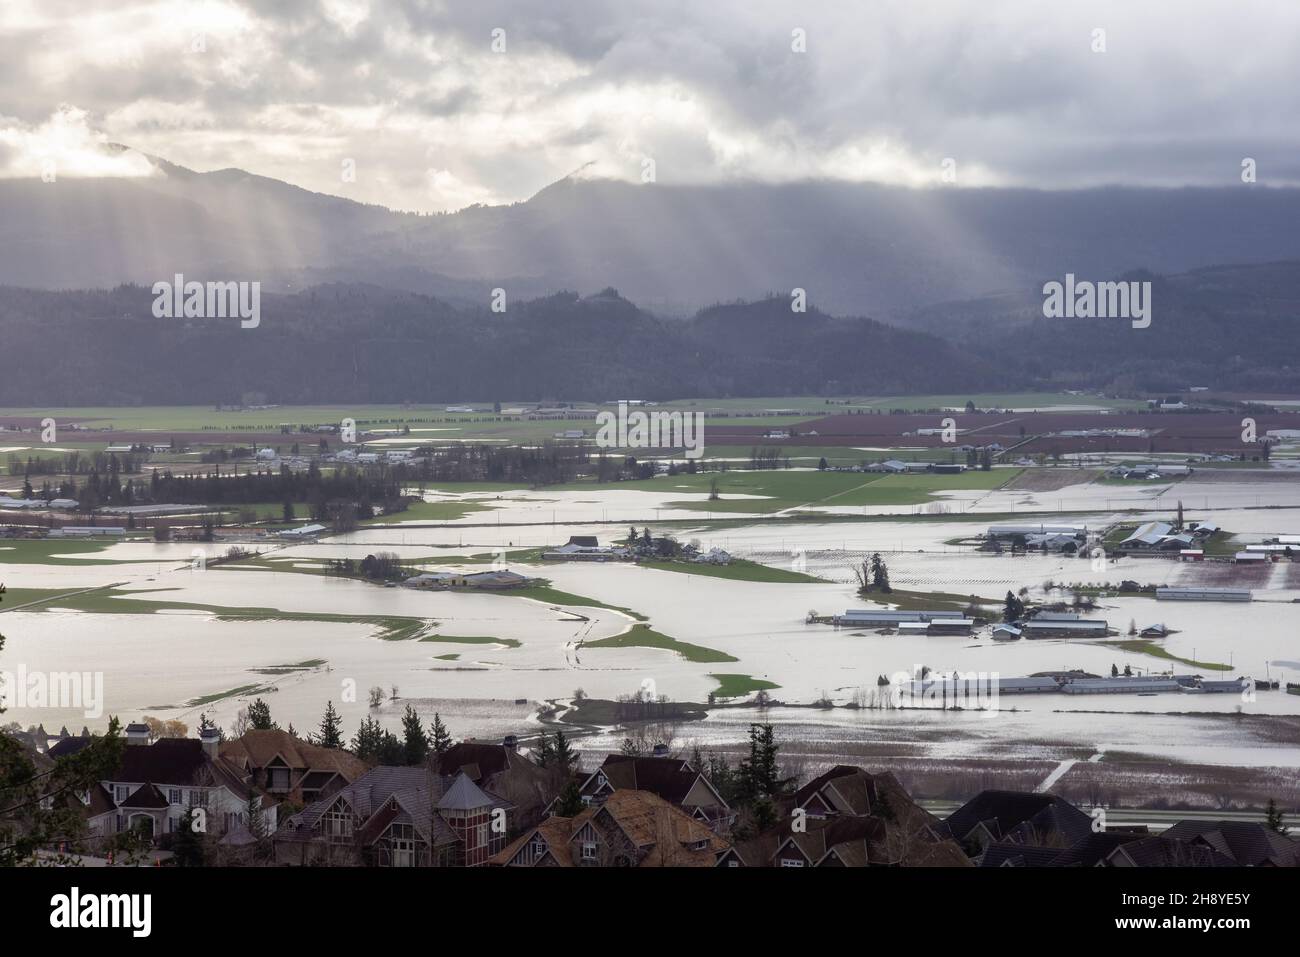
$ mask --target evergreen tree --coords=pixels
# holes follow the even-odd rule
[[[205,861],[205,853],[201,833],[194,830],[195,807],[187,807],[182,816],[173,837],[172,850],[176,865],[183,867],[202,867]]]
[[[402,722],[404,743],[404,758],[407,766],[416,766],[423,763],[429,751],[429,741],[418,715],[412,705],[408,704],[405,709]]]
[[[376,757],[383,742],[384,730],[377,720],[371,717],[367,716],[361,723],[351,742],[351,751],[358,757],[364,760],[369,760]]]
[[[567,774],[576,766],[577,756],[562,731],[557,731],[554,737],[553,754],[553,765]]]
[[[393,732],[385,731],[376,756],[378,763],[385,766],[402,766],[405,761],[405,745]]]
[[[251,728],[257,730],[279,730],[277,726],[272,719],[269,705],[260,697],[248,706],[248,717]]]
[[[554,765],[556,754],[555,748],[549,735],[545,733],[540,736],[538,755],[538,763],[540,767],[545,768],[551,767]]]
[[[332,700],[327,703],[327,708],[323,715],[316,738],[314,743],[323,747],[337,749],[342,747],[341,717],[333,707]]]
[[[1009,589],[1005,595],[1004,621],[1010,623],[1018,620],[1023,616],[1024,610],[1023,602],[1019,599]]]
[[[779,779],[778,755],[779,747],[775,741],[773,725],[769,724],[751,724],[749,729],[750,745],[750,756],[741,762],[739,771],[743,796],[750,803],[774,795],[781,789],[782,783]]]
[[[554,812],[557,816],[568,817],[574,817],[582,811],[584,806],[576,779],[570,778],[558,797]]]
[[[442,721],[439,714],[435,713],[431,729],[431,736],[430,741],[432,750],[436,755],[440,756],[446,753],[454,743],[451,735]]]
[[[1270,830],[1282,835],[1286,836],[1289,831],[1282,812],[1278,807],[1275,800],[1270,797],[1266,813],[1266,825]]]

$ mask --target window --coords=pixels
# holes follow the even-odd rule
[[[352,834],[353,822],[350,814],[345,810],[336,807],[325,815],[324,821],[326,837],[333,842],[340,843],[350,841]]]
[[[182,791],[178,788],[170,788],[168,794],[168,799],[170,804],[178,805],[182,803]]]
[[[290,784],[290,772],[288,768],[278,767],[268,768],[268,789],[274,791],[288,791]]]
[[[128,787],[125,785],[114,785],[114,801],[119,804],[126,800],[128,796]]]
[[[803,860],[783,858],[780,861],[780,867],[804,867],[804,863]]]
[[[587,861],[594,861],[597,857],[597,846],[596,842],[590,841],[582,843],[581,856],[582,860]]]
[[[734,859],[728,861],[727,867],[732,868],[736,868],[740,867],[740,862]]]

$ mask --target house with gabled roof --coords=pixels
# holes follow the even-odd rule
[[[872,773],[856,766],[836,765],[797,790],[792,797],[777,801],[782,824],[732,848],[720,861],[718,866],[741,867],[970,866],[957,844],[932,832],[938,820],[917,806],[891,773]]]
[[[718,833],[726,834],[734,820],[734,814],[728,804],[705,776],[684,759],[662,756],[651,757],[610,754],[601,765],[580,784],[579,791],[584,804],[601,804],[619,789],[648,791],[676,806]]]
[[[1234,864],[1241,866],[1300,867],[1300,843],[1257,822],[1183,820],[1168,828],[1162,836],[1192,844],[1204,846],[1231,859]]]
[[[221,744],[219,750],[220,756],[250,776],[253,784],[274,798],[305,805],[336,792],[365,773],[369,765],[348,751],[314,745],[279,729],[261,730],[254,729],[245,732],[241,737]]]
[[[113,804],[111,834],[130,830],[154,840],[179,830],[183,817],[192,809],[201,809],[205,833],[223,836],[238,826],[246,825],[250,800],[258,800],[262,820],[270,827],[276,826],[275,802],[259,794],[246,770],[219,756],[219,731],[210,728],[202,731],[199,739],[165,738],[149,743],[149,728],[136,722],[126,727],[126,743],[119,766],[99,784]]]
[[[519,751],[517,737],[509,734],[500,744],[468,740],[452,745],[441,755],[430,754],[430,765],[443,777],[453,777],[458,773],[464,773],[479,787],[508,801],[511,806],[511,831],[533,826],[543,819],[548,806],[560,791],[564,782],[551,771],[541,767]]]
[[[509,802],[480,788],[462,772],[450,779],[426,767],[402,767],[377,766],[337,792],[314,802],[285,821],[274,836],[276,863],[295,865],[328,864],[382,866],[479,866],[504,845],[509,829]]]
[[[956,840],[973,860],[979,861],[987,848],[995,843],[1013,843],[1025,846],[1048,846],[1063,850],[1092,834],[1092,817],[1057,795],[995,790],[981,792],[934,827],[936,834]]]
[[[491,865],[518,867],[538,866],[635,867],[713,867],[730,846],[727,841],[678,807],[651,792],[642,790],[615,790],[601,804],[589,806],[572,818],[553,816],[520,836],[492,858]]]

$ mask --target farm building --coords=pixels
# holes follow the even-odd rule
[[[971,618],[943,618],[933,620],[928,623],[928,635],[969,635],[975,623]]]
[[[1079,542],[1073,535],[1062,533],[1051,533],[1041,534],[1036,533],[1025,536],[1025,548],[1046,552],[1063,552],[1072,553],[1077,551],[1079,547]]]
[[[45,509],[48,505],[48,501],[41,499],[17,499],[6,496],[0,496],[0,509],[12,509],[16,510],[39,509]]]
[[[1031,535],[1054,535],[1061,534],[1079,538],[1087,537],[1087,526],[1069,525],[1035,524],[995,524],[988,527],[987,538],[1006,539]]]
[[[1105,620],[1045,620],[1035,619],[1024,623],[1022,629],[1024,637],[1031,639],[1054,638],[1084,638],[1105,637],[1109,626]]]
[[[943,618],[930,621],[912,621],[899,623],[898,630],[900,634],[933,636],[950,635],[970,635],[975,622],[971,619],[961,618]]]
[[[935,619],[964,619],[964,613],[953,611],[929,610],[907,611],[892,609],[849,609],[842,615],[832,617],[832,623],[838,626],[879,628],[886,627],[895,627],[905,622],[928,622]]]
[[[1019,640],[1022,635],[1022,631],[1019,627],[1009,624],[1000,624],[995,626],[992,632],[992,636],[993,640],[1002,641],[1010,641]]]
[[[1172,549],[1180,550],[1192,547],[1194,540],[1191,534],[1176,534],[1169,523],[1154,521],[1145,524],[1136,529],[1133,534],[1121,541],[1119,547],[1124,550],[1145,551],[1160,551]]]
[[[1249,589],[1169,587],[1156,587],[1156,600],[1228,601],[1251,601],[1253,596]]]
[[[327,531],[327,526],[320,524],[308,524],[296,528],[279,531],[278,536],[282,538],[297,540],[311,538],[315,537]]]
[[[1136,677],[1077,678],[1066,681],[1060,689],[1066,694],[1150,693],[1178,691],[1180,686],[1178,680],[1172,677]]]
[[[1182,549],[1179,553],[1180,561],[1189,562],[1199,562],[1205,560],[1205,554],[1203,549]]]
[[[401,583],[405,586],[415,588],[446,588],[458,585],[463,586],[465,577],[462,573],[448,572],[430,572],[412,576]]]
[[[64,538],[84,538],[121,536],[126,534],[126,528],[118,526],[65,526],[61,528],[50,529],[47,537]]]
[[[1263,552],[1245,551],[1241,551],[1234,554],[1234,562],[1238,564],[1242,564],[1265,563],[1270,561],[1270,554]]]
[[[619,546],[599,546],[596,536],[572,536],[566,544],[542,553],[542,559],[552,561],[614,561],[631,559],[632,555],[630,548]]]

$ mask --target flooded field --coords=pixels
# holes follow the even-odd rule
[[[1260,691],[1251,702],[1233,694],[1003,696],[995,713],[854,708],[873,699],[879,677],[930,669],[1011,677],[1073,668],[1104,676],[1119,670],[1300,681],[1300,575],[1290,563],[1249,570],[1152,558],[1114,558],[1102,565],[1063,555],[996,556],[960,544],[983,532],[982,521],[909,518],[823,521],[728,513],[722,525],[706,512],[665,507],[694,495],[665,481],[665,490],[430,494],[429,499],[475,499],[490,507],[453,522],[390,524],[308,542],[254,544],[260,558],[202,567],[225,554],[228,544],[117,542],[96,549],[48,547],[44,561],[23,561],[16,545],[2,570],[14,595],[35,589],[70,597],[0,614],[8,670],[103,672],[102,714],[11,707],[5,720],[76,729],[148,714],[196,724],[201,712],[226,726],[253,697],[264,697],[281,725],[313,729],[327,700],[333,701],[349,734],[368,713],[396,729],[404,703],[440,713],[456,735],[493,737],[536,727],[539,708],[576,695],[612,700],[647,688],[674,701],[706,703],[730,679],[767,683],[772,699],[794,705],[765,712],[811,761],[853,755],[869,745],[880,759],[921,762],[1013,760],[1031,777],[1061,761],[1159,760],[1190,765],[1250,768],[1300,765],[1300,696]],[[828,616],[862,604],[851,569],[876,551],[886,558],[895,589],[982,598],[993,620],[1007,590],[1037,601],[1065,601],[1064,583],[1099,589],[1090,617],[1108,620],[1109,639],[992,642],[987,625],[969,637],[900,636],[807,623],[810,612]],[[966,491],[959,507],[987,513],[1053,510],[1054,521],[1102,529],[1114,522],[1168,517],[1180,498],[1191,519],[1207,513],[1245,543],[1300,529],[1300,512],[1255,506],[1256,497],[1287,496],[1287,484],[1204,485],[1204,504],[1186,481],[1172,498],[1159,488],[1140,489],[1143,512],[1128,512],[1090,485],[1046,493]],[[660,521],[679,537],[775,568],[804,572],[822,581],[773,583],[614,563],[506,562],[507,552],[561,544],[576,534],[621,541],[630,527]],[[515,594],[412,590],[326,575],[325,560],[362,558],[380,550],[427,567],[482,571],[494,557],[515,572],[548,580],[551,590],[535,598]],[[1161,602],[1106,590],[1127,578],[1146,584],[1239,586],[1248,578],[1257,600],[1247,604]],[[670,733],[724,749],[741,741],[752,713],[728,707]],[[624,731],[591,729],[583,748],[616,749]],[[645,627],[660,638],[612,648],[591,645]],[[1171,633],[1158,643],[1133,643],[1127,632],[1162,623]],[[366,698],[371,687],[385,688],[383,705],[372,712]],[[1081,509],[1056,511],[1058,496]]]

